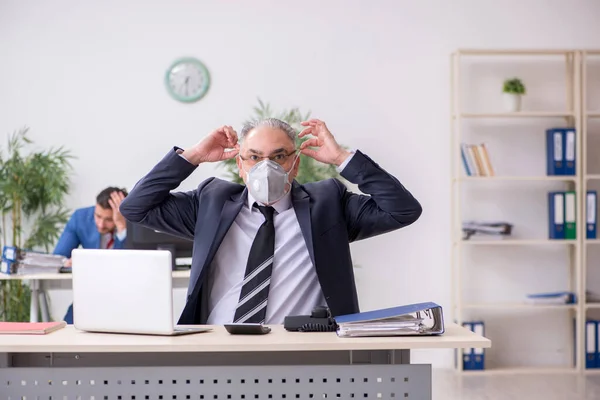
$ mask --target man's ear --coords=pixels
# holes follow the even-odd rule
[[[244,179],[244,175],[243,177],[244,172],[241,164],[241,160],[238,153],[238,155],[234,158],[236,159],[236,164],[238,168],[238,174],[241,179]]]

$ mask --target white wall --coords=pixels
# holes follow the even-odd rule
[[[420,220],[409,228],[352,245],[355,262],[361,265],[358,278],[362,309],[431,300],[449,307],[450,206],[449,201],[449,54],[458,47],[598,48],[600,3],[593,0],[468,1],[323,1],[284,2],[272,0],[238,1],[105,1],[101,2],[1,0],[0,5],[0,132],[8,133],[24,125],[31,126],[31,137],[41,146],[67,145],[77,155],[72,193],[67,202],[70,208],[90,205],[99,189],[112,184],[130,187],[174,145],[188,147],[219,125],[230,124],[238,129],[260,97],[278,109],[297,106],[326,121],[340,143],[361,149],[394,175],[422,202],[424,212]],[[180,104],[168,97],[163,84],[164,71],[173,60],[188,54],[204,61],[212,74],[213,84],[206,98],[195,104]],[[191,189],[206,177],[223,171],[203,165],[181,187]],[[436,365],[451,365],[451,352],[433,352],[417,356]]]

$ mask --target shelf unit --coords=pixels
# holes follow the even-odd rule
[[[588,189],[600,189],[599,185],[593,185],[594,182],[600,182],[600,169],[589,170],[590,153],[587,148],[596,148],[592,143],[588,143],[594,133],[589,131],[590,124],[600,124],[600,109],[595,109],[591,109],[590,100],[591,87],[588,83],[588,78],[590,71],[589,66],[593,59],[600,63],[600,50],[587,51],[582,51],[581,58],[581,75],[583,80],[581,95],[581,107],[580,111],[581,115],[584,149],[582,163],[583,167],[582,182],[582,189],[583,193],[587,193]],[[588,256],[590,252],[598,248],[594,245],[600,244],[600,239],[586,239],[585,222],[585,216],[581,223],[584,227],[582,230],[583,246],[582,251],[582,278],[581,293],[585,293],[588,289],[589,261]],[[585,319],[589,316],[595,316],[597,320],[600,313],[600,303],[590,303],[586,301],[582,303],[583,311],[583,321],[580,329],[585,329]],[[588,374],[596,374],[600,373],[600,369],[582,369]],[[586,199],[583,196],[579,205],[584,211],[586,208]],[[596,105],[592,108],[598,108],[600,105]],[[600,134],[598,131],[596,135]]]
[[[470,288],[464,288],[463,279],[475,268],[465,260],[468,252],[492,249],[496,252],[533,248],[537,251],[563,246],[568,260],[567,277],[563,290],[574,291],[579,299],[585,299],[586,281],[586,249],[589,245],[600,244],[600,240],[585,240],[585,217],[583,209],[588,180],[597,179],[600,183],[600,174],[593,175],[583,168],[586,161],[583,146],[586,142],[587,121],[600,116],[600,110],[587,110],[586,105],[586,60],[600,52],[567,49],[563,50],[509,50],[484,50],[471,49],[455,51],[451,56],[451,108],[450,112],[451,136],[451,205],[452,317],[459,324],[472,318],[464,318],[469,312],[478,311],[480,315],[500,311],[510,316],[516,313],[567,313],[568,318],[575,321],[574,337],[570,341],[568,359],[576,361],[562,367],[546,366],[496,366],[482,370],[464,371],[461,360],[465,350],[457,351],[456,371],[466,374],[478,374],[540,372],[581,372],[596,373],[600,370],[586,370],[584,338],[586,311],[596,309],[600,310],[600,304],[587,304],[584,300],[572,305],[536,305],[516,302],[467,302],[464,298]],[[564,185],[563,190],[575,190],[577,198],[576,216],[577,226],[577,240],[555,240],[544,237],[518,238],[507,240],[462,240],[462,222],[464,218],[465,202],[462,197],[467,185],[483,188],[482,183],[493,183],[508,185]],[[526,119],[539,121],[538,129],[544,130],[556,125],[560,119],[562,126],[571,126],[576,128],[576,176],[547,176],[535,174],[522,176],[502,175],[488,177],[466,176],[461,157],[461,145],[469,128],[464,126],[467,122],[492,120],[500,124],[510,120],[521,124]],[[525,110],[517,112],[471,111],[464,106],[463,86],[470,77],[468,73],[463,73],[463,61],[471,57],[478,57],[493,65],[498,59],[504,68],[515,57],[521,62],[523,58],[564,60],[564,86],[566,97],[564,110]],[[506,76],[498,76],[500,84]],[[490,155],[493,164],[494,157],[492,149]],[[486,336],[490,333],[486,322]],[[542,205],[547,208],[545,196]],[[492,351],[495,346],[492,338]],[[547,187],[546,191],[555,190]]]

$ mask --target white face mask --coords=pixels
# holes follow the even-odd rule
[[[294,167],[298,155],[297,154],[289,171],[285,171],[281,165],[271,160],[265,160],[261,161],[252,167],[250,171],[246,171],[242,164],[242,169],[247,175],[247,180],[246,182],[248,189],[254,198],[259,202],[266,205],[275,203],[283,197],[287,192],[287,186],[289,182],[289,174]]]

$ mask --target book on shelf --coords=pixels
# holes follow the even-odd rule
[[[41,335],[53,332],[63,328],[67,325],[65,321],[58,321],[56,322],[39,322],[35,323],[27,322],[0,322],[0,334],[32,334]]]
[[[493,176],[495,175],[485,143],[477,144],[471,144],[461,143],[461,156],[466,174],[469,176]]]

